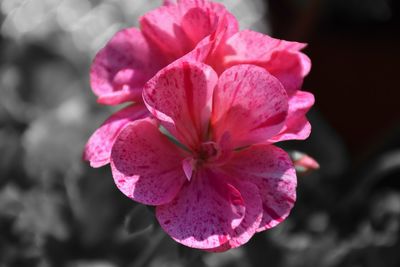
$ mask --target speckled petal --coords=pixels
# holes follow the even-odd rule
[[[112,149],[111,158],[111,165],[113,177],[118,188],[128,197],[138,202],[149,205],[159,205],[168,203],[176,196],[186,179],[182,166],[182,161],[184,158],[183,152],[164,135],[159,131],[158,126],[154,119],[146,118],[144,119],[135,121],[126,126],[121,132],[116,140]]]
[[[90,72],[91,86],[94,92],[98,97],[98,103],[113,105],[129,101],[141,101],[141,94],[144,83],[156,73],[160,69],[166,65],[166,61],[154,47],[148,43],[139,30],[134,28],[129,28],[117,32],[104,48],[99,51],[94,60]]]
[[[272,38],[266,35],[256,32],[245,30],[234,35],[228,39],[225,49],[225,62],[226,66],[230,66],[238,64],[253,64],[261,66],[265,68],[273,75],[277,77],[284,86],[288,94],[291,95],[301,88],[305,76],[309,73],[311,66],[311,61],[306,55],[298,51],[307,46],[303,43],[291,42]]]
[[[192,50],[196,45],[200,41],[207,36],[215,33],[218,28],[225,28],[228,37],[237,32],[238,24],[234,16],[227,11],[222,4],[201,0],[183,0],[175,4],[171,4],[160,7],[145,14],[140,20],[142,32],[159,47],[169,58],[171,62]]]
[[[232,233],[230,234],[229,241],[217,248],[210,250],[216,252],[222,252],[232,248],[235,248],[247,243],[256,232],[259,227],[262,220],[263,215],[262,200],[257,186],[254,184],[245,180],[235,178],[233,184],[239,191],[243,199],[246,209],[245,216],[239,225],[233,229]],[[234,172],[230,175],[236,175]]]
[[[213,132],[215,140],[219,141],[222,137],[228,133],[231,138],[233,146],[236,148],[263,142],[265,142],[280,131],[283,126],[286,119],[288,104],[288,99],[285,91],[280,82],[263,68],[251,65],[238,65],[230,68],[223,73],[220,77],[217,88],[214,93],[213,110],[211,122]]]
[[[298,92],[289,99],[289,111],[287,119],[283,128],[279,134],[270,139],[271,142],[276,142],[288,140],[302,140],[307,139],[311,132],[311,126],[307,119],[306,114],[311,107],[314,103],[314,97],[311,93],[303,91],[296,91]]]
[[[195,62],[182,62],[165,68],[146,84],[143,93],[144,101],[152,114],[161,121],[162,125],[181,142],[190,148],[196,148],[200,141],[204,138],[207,133],[212,101],[212,93],[217,81],[217,76],[211,67],[201,63]]]
[[[275,226],[284,220],[289,214],[296,200],[296,188],[297,182],[295,170],[292,162],[287,153],[281,149],[271,145],[257,145],[237,152],[230,161],[224,168],[231,173],[235,173],[240,178],[256,185],[259,190],[263,205],[263,218],[257,230],[259,232]]]
[[[190,183],[186,183],[177,197],[170,203],[165,205],[157,206],[156,211],[156,216],[161,226],[173,239],[182,244],[193,248],[206,249],[210,249],[217,248],[228,242],[234,228],[238,226],[242,221],[245,214],[245,203],[239,191],[235,187],[208,170],[203,169],[195,173]]]
[[[95,168],[103,166],[109,163],[110,159],[112,146],[120,131],[130,122],[144,117],[150,115],[148,111],[144,105],[140,104],[136,104],[127,107],[117,112],[107,119],[93,134],[88,141],[85,147],[83,158],[88,161],[89,161],[91,166]]]

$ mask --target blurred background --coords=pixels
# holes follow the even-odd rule
[[[152,212],[124,197],[115,187],[108,167],[93,169],[81,160],[83,147],[90,134],[116,109],[98,105],[90,89],[88,78],[90,64],[94,55],[117,30],[134,25],[141,14],[159,5],[159,0],[0,0],[0,267],[48,266],[85,267],[143,266],[166,267],[196,266],[223,267],[279,266],[290,267],[327,267],[400,266],[400,111],[398,107],[400,98],[400,1],[390,0],[224,0],[225,5],[240,19],[241,28],[249,28],[283,39],[310,43],[304,52],[312,58],[313,68],[304,85],[304,89],[315,93],[317,103],[309,115],[314,131],[308,141],[288,143],[284,148],[304,151],[318,160],[322,169],[308,175],[299,175],[298,200],[289,218],[274,229],[258,234],[246,245],[241,248],[218,254],[202,253],[179,246],[155,226]]]

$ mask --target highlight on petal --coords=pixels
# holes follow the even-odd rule
[[[223,73],[220,77],[218,85],[214,93],[213,106],[213,111],[211,121],[211,125],[215,141],[219,141],[224,134],[229,133],[235,148],[265,142],[281,130],[285,122],[288,110],[288,99],[285,91],[280,82],[263,68],[251,65],[238,65],[230,68]]]
[[[120,191],[130,198],[138,202],[148,205],[159,205],[168,203],[176,196],[186,179],[185,174],[182,168],[182,161],[185,156],[181,150],[159,131],[158,125],[154,119],[146,118],[140,120],[136,120],[125,127],[118,136],[112,149],[111,158],[111,165],[113,177],[116,184]]]
[[[222,246],[214,250],[216,252],[221,252],[225,251],[229,249],[238,247],[248,242],[251,238],[257,231],[262,221],[263,214],[262,199],[259,193],[258,187],[250,182],[244,180],[238,179],[234,179],[237,180],[233,183],[240,193],[243,199],[246,208],[245,211],[245,215],[243,219],[239,225],[233,229],[233,231],[230,236],[229,241]],[[229,175],[236,176],[236,172]]]
[[[111,150],[115,140],[120,132],[129,122],[146,117],[146,116],[150,115],[148,111],[144,105],[140,104],[134,104],[136,105],[131,105],[117,112],[107,119],[92,135],[89,139],[85,147],[83,157],[85,160],[90,161],[90,165],[95,168],[103,166],[110,162]]]
[[[263,213],[263,218],[257,230],[259,232],[274,227],[285,219],[289,214],[296,200],[296,188],[297,184],[296,173],[292,162],[288,154],[283,150],[272,145],[256,145],[243,150],[238,151],[224,168],[230,173],[234,173],[237,177],[254,184],[258,187],[262,199]]]
[[[190,148],[195,148],[207,133],[211,110],[213,90],[217,82],[217,76],[211,67],[201,63],[195,62],[181,62],[165,68],[147,83],[143,92],[143,98],[145,103],[152,114],[161,121],[162,125],[183,144]]]
[[[306,114],[313,105],[314,103],[314,97],[311,93],[303,91],[299,91],[289,99],[289,110],[286,122],[280,133],[269,140],[271,142],[276,142],[288,140],[303,140],[308,138],[311,132],[311,126],[307,119]]]
[[[230,66],[238,64],[254,64],[263,67],[280,80],[289,95],[291,95],[301,88],[305,76],[309,73],[311,66],[311,61],[306,55],[300,52],[306,45],[302,43],[293,42],[276,39],[260,33],[246,30],[234,35],[228,39],[225,48],[225,62],[226,66]]]
[[[182,244],[193,248],[206,249],[212,249],[217,248],[228,242],[233,233],[233,229],[239,226],[245,216],[246,209],[244,200],[240,192],[232,185],[209,170],[204,169],[196,172],[190,183],[186,183],[177,197],[170,203],[156,207],[156,216],[161,226],[173,239]]]
[[[151,46],[138,29],[133,28],[129,28],[117,32],[104,48],[99,51],[95,58],[91,67],[90,76],[92,90],[98,97],[98,103],[113,105],[128,101],[141,101],[141,96],[142,88],[145,82],[150,78],[161,68],[166,65],[166,61],[153,46]]]
[[[156,44],[163,52],[169,56],[169,60],[172,61],[182,56],[190,51],[204,38],[215,33],[218,28],[226,28],[229,36],[236,32],[238,28],[238,24],[234,16],[227,11],[224,6],[220,4],[202,0],[197,1],[191,0],[183,0],[174,5],[170,3],[147,13],[140,19],[141,28],[146,37]]]

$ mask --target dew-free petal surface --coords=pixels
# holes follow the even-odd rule
[[[127,28],[116,33],[103,49],[98,52],[92,64],[90,73],[91,85],[93,91],[98,97],[98,103],[113,105],[128,101],[141,101],[141,94],[144,83],[166,64],[165,58],[147,41],[139,30],[135,28]]]
[[[162,70],[152,79],[146,85],[143,92],[143,98],[147,106],[152,114],[161,121],[162,125],[167,129],[181,142],[190,148],[195,149],[207,133],[208,125],[211,111],[212,97],[213,90],[217,82],[217,76],[211,67],[201,63],[195,62],[181,62],[178,64],[174,64]]]
[[[239,179],[236,178],[233,184],[235,188],[237,188],[241,195],[245,206],[245,215],[243,219],[239,225],[235,227],[229,237],[229,241],[224,244],[218,248],[214,249],[215,252],[220,252],[225,251],[229,249],[238,247],[248,242],[251,238],[257,231],[260,226],[262,220],[263,214],[262,199],[259,193],[258,187],[254,184],[245,180]],[[232,177],[236,175],[235,173],[232,173]],[[231,176],[229,173],[227,177]]]
[[[89,161],[91,166],[97,168],[105,165],[109,163],[110,159],[112,146],[120,131],[130,122],[144,117],[150,115],[146,107],[142,104],[134,104],[136,105],[131,105],[117,112],[107,119],[92,135],[89,139],[85,147],[83,158],[88,161]]]
[[[232,67],[227,70],[220,76],[217,88],[214,93],[211,125],[215,140],[219,141],[223,135],[228,134],[230,135],[234,148],[265,142],[280,131],[284,124],[286,118],[288,107],[288,99],[285,91],[281,83],[264,69],[260,67],[252,65],[238,65]]]
[[[157,206],[156,211],[156,216],[161,226],[173,239],[182,244],[193,248],[206,249],[212,249],[217,248],[228,242],[230,237],[233,233],[233,229],[241,223],[245,215],[245,203],[240,192],[232,185],[211,171],[202,169],[196,172],[192,178],[191,182],[186,183],[177,197],[172,202],[165,205]]]
[[[245,30],[234,35],[228,39],[225,48],[225,62],[226,66],[230,66],[238,64],[254,64],[263,67],[280,80],[289,95],[291,95],[301,88],[305,76],[309,73],[311,66],[311,61],[306,55],[300,52],[306,45],[302,43],[286,41],[273,38],[269,36],[256,32]]]
[[[257,145],[237,152],[224,168],[230,173],[234,173],[239,178],[252,183],[257,186],[262,199],[263,213],[262,220],[257,230],[258,232],[275,226],[284,220],[289,214],[296,200],[296,188],[297,182],[295,170],[292,162],[287,153],[281,149],[271,145]]]
[[[311,93],[303,91],[297,91],[289,100],[289,110],[287,118],[285,125],[279,134],[270,139],[271,142],[276,142],[288,140],[302,140],[307,139],[311,132],[311,125],[307,119],[306,114],[313,105],[314,103],[314,97]]]
[[[118,188],[128,197],[138,202],[149,205],[160,205],[170,202],[177,194],[186,179],[182,166],[182,161],[184,157],[183,152],[164,135],[159,131],[157,122],[154,119],[147,118],[135,121],[126,126],[119,135],[114,144],[111,155],[111,165],[113,177]]]
[[[177,59],[190,51],[195,47],[197,43],[207,36],[215,33],[217,29],[225,28],[228,36],[236,32],[238,28],[238,24],[234,16],[227,11],[224,6],[218,3],[214,3],[207,1],[202,1],[182,0],[176,4],[170,3],[147,13],[140,19],[141,28],[144,34],[158,46],[168,57],[170,61]]]

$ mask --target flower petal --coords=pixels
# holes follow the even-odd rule
[[[211,123],[215,140],[218,141],[227,133],[230,135],[234,148],[265,142],[280,131],[284,124],[286,118],[288,106],[288,101],[286,93],[281,84],[278,80],[264,69],[253,65],[237,65],[226,70],[220,77],[218,86],[214,93],[213,110]]]
[[[140,104],[131,105],[117,112],[107,119],[92,135],[89,139],[85,147],[83,158],[88,161],[90,161],[90,165],[95,168],[103,166],[109,163],[110,159],[112,146],[120,131],[130,122],[139,119],[143,118],[149,115],[148,111],[144,105]]]
[[[245,214],[245,203],[239,191],[233,186],[210,171],[211,170],[201,169],[194,174],[190,183],[185,184],[178,195],[172,202],[165,205],[157,206],[156,211],[156,216],[161,226],[173,239],[182,244],[193,248],[208,249],[217,248],[228,242],[234,228],[240,224]]]
[[[298,92],[289,99],[289,110],[287,118],[285,125],[279,134],[271,138],[269,142],[276,142],[288,140],[302,140],[307,139],[311,132],[311,126],[306,117],[306,114],[311,107],[313,106],[314,102],[314,97],[311,93],[303,91],[296,91]]]
[[[127,101],[141,101],[141,95],[143,84],[167,63],[154,47],[150,45],[139,30],[134,28],[129,28],[117,32],[104,48],[99,51],[94,60],[90,71],[91,84],[93,91],[98,97],[98,103],[114,105]]]
[[[251,182],[257,186],[259,190],[263,205],[263,218],[257,231],[259,232],[275,226],[284,220],[289,214],[293,206],[296,199],[296,188],[297,182],[295,170],[292,162],[287,153],[281,149],[271,145],[257,145],[237,152],[231,159],[228,164],[224,167],[228,172],[233,173],[243,180]]]
[[[232,248],[235,248],[247,243],[256,232],[259,227],[262,220],[263,214],[262,200],[259,191],[258,187],[252,183],[237,178],[233,184],[239,191],[243,199],[245,207],[245,215],[243,219],[239,225],[233,229],[232,233],[230,234],[229,241],[217,248],[210,250],[216,252],[222,252]]]
[[[181,142],[190,148],[195,149],[207,133],[209,120],[211,111],[212,97],[213,90],[217,82],[217,76],[211,67],[201,63],[195,62],[181,62],[165,68],[146,84],[143,93],[144,102],[155,117],[159,119],[164,127]]]
[[[198,1],[190,0],[182,0],[177,3],[161,7],[149,12],[142,17],[140,21],[143,33],[159,47],[165,54],[169,56],[170,61],[177,59],[190,51],[205,37],[215,32],[219,24],[223,24],[223,27],[228,29],[231,35],[237,31],[238,25],[236,19],[220,4],[202,0]]]
[[[127,196],[138,202],[149,205],[159,205],[168,203],[175,197],[186,179],[182,167],[183,153],[164,135],[159,131],[158,126],[154,119],[147,118],[140,120],[134,121],[123,129],[116,140],[112,149],[111,160],[112,173],[117,187]]]
[[[311,61],[307,56],[299,51],[305,47],[305,44],[275,39],[266,35],[256,32],[245,30],[234,35],[227,40],[225,51],[225,64],[228,66],[239,64],[254,64],[266,68],[270,73],[278,78],[284,86],[287,91],[288,95],[291,95],[301,88],[305,76],[309,73],[311,66]]]

